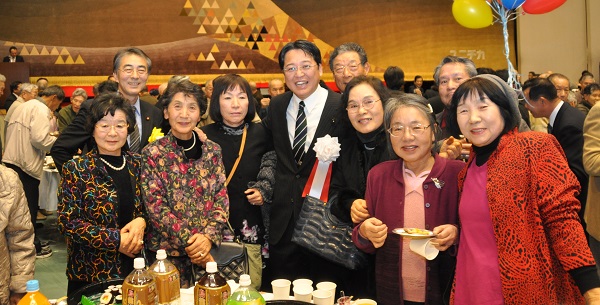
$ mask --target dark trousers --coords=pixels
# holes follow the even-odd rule
[[[337,284],[336,293],[336,301],[342,289],[346,295],[353,295],[352,283],[351,282],[356,272],[334,263],[308,251],[292,242],[291,240],[295,224],[291,221],[280,241],[276,244],[269,244],[269,252],[270,256],[269,260],[272,279],[287,279],[291,281],[301,278],[307,278],[313,280],[313,288],[318,283],[324,281],[330,281]],[[263,282],[262,289],[269,290],[272,288],[270,283]]]
[[[39,200],[39,188],[40,180],[33,177],[24,172],[21,168],[13,164],[5,163],[6,167],[14,170],[18,175],[23,186],[29,209],[31,218],[31,221],[34,228],[34,244],[37,252],[41,251],[41,245],[37,235],[36,221],[37,217]]]

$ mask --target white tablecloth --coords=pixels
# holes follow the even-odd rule
[[[48,211],[57,211],[57,192],[58,184],[60,180],[60,175],[56,169],[50,169],[45,166],[43,173],[40,183],[39,188],[39,207]]]

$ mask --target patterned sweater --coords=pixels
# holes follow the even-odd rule
[[[144,199],[148,214],[148,232],[146,237],[148,250],[155,251],[159,249],[165,249],[169,256],[186,256],[185,248],[190,237],[197,233],[206,234],[214,244],[218,246],[222,239],[222,230],[227,227],[227,222],[229,215],[229,201],[225,185],[226,177],[219,145],[209,140],[202,144],[202,158],[197,160],[189,159],[185,156],[182,147],[178,146],[175,137],[170,133],[164,137],[146,146],[142,151],[143,161],[141,183]]]
[[[498,247],[498,258],[505,304],[586,304],[569,271],[583,267],[596,265],[589,249],[577,213],[581,205],[574,196],[579,190],[579,184],[574,174],[570,171],[568,164],[559,144],[553,136],[537,132],[518,133],[512,131],[502,137],[495,152],[489,157],[486,189],[494,232]],[[459,175],[459,191],[463,192],[462,188],[467,171],[468,165]],[[469,163],[475,159],[472,153]]]
[[[61,233],[67,237],[67,248],[68,252],[67,273],[69,280],[76,280],[90,282],[98,282],[122,277],[122,266],[119,258],[120,230],[118,223],[119,200],[114,182],[97,156],[97,151],[93,150],[80,158],[71,160],[64,164],[60,186],[58,190],[58,227]],[[141,192],[138,181],[140,174],[140,155],[128,151],[125,155],[130,176],[135,190],[134,199],[133,218],[144,217],[143,206],[141,202]]]

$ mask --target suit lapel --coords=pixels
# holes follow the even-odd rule
[[[142,127],[141,134],[141,148],[148,144],[148,139],[152,131],[153,126],[151,109],[147,107],[155,107],[149,104],[148,104],[140,99],[140,110]]]

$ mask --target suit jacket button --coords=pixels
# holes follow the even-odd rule
[[[424,185],[423,188],[424,189],[428,189],[428,185]]]
[[[295,178],[299,179],[300,177],[300,175],[296,175]]]
[[[425,206],[427,208],[431,207],[430,206],[430,203],[426,203]]]

